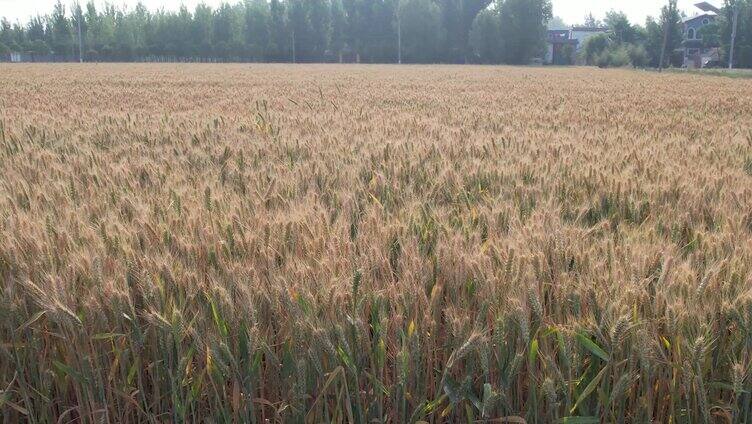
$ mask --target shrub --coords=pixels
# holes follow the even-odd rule
[[[639,45],[630,45],[627,50],[632,66],[637,67],[645,67],[649,63],[649,59],[648,54],[646,50],[643,46]]]
[[[604,51],[608,49],[610,41],[606,34],[599,34],[589,38],[586,40],[581,53],[585,63],[589,65],[596,64]]]
[[[610,66],[610,52],[608,51],[603,51],[594,58],[594,60],[593,64],[601,68],[606,68]]]
[[[609,55],[609,66],[614,67],[620,67],[631,66],[632,64],[629,52],[629,48],[624,46],[620,46],[610,50]]]
[[[596,57],[595,62],[597,66],[602,68],[613,67],[620,67],[631,66],[632,62],[630,58],[630,50],[628,47],[621,45],[618,46],[614,45],[602,52]]]

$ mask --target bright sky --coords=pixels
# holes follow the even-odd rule
[[[587,13],[592,12],[596,18],[602,18],[606,12],[613,9],[624,11],[629,17],[631,21],[643,24],[647,16],[657,16],[661,6],[667,1],[661,0],[552,0],[555,15],[560,16],[568,24],[581,23]],[[20,20],[25,21],[31,16],[37,14],[45,14],[50,12],[56,0],[0,0],[0,17],[6,17],[12,21]],[[220,4],[223,0],[141,0],[150,9],[164,8],[168,9],[177,9],[182,3],[191,9],[197,4],[202,2],[214,6]],[[679,7],[690,15],[696,14],[692,5],[700,0],[679,0]],[[138,0],[111,0],[113,4],[134,6]],[[710,1],[717,5],[722,4],[721,0]],[[63,0],[67,4],[71,4],[73,0]],[[229,0],[230,3],[235,3],[240,0]],[[100,4],[104,2],[101,0],[94,0]],[[85,3],[89,0],[81,0],[81,3]]]

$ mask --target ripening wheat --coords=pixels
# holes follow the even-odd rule
[[[0,70],[0,422],[472,422],[482,420],[537,423],[751,422],[752,414],[752,80],[657,74],[623,70],[466,67],[223,65],[3,65]]]

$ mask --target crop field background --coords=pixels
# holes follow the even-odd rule
[[[0,422],[435,422],[640,423],[751,422],[752,413],[752,80],[620,70],[444,66],[134,65],[0,65]]]

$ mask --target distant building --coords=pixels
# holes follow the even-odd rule
[[[589,38],[599,34],[604,34],[608,32],[608,27],[594,27],[574,26],[570,31],[570,38],[574,39],[578,41],[578,50],[582,48],[585,44],[585,43]]]
[[[683,66],[687,68],[702,68],[713,62],[717,62],[720,58],[719,50],[718,46],[709,46],[704,41],[700,30],[705,26],[715,22],[720,10],[707,2],[702,2],[694,5],[702,12],[694,16],[683,19],[683,39],[682,46],[684,58],[683,61]]]
[[[588,39],[593,36],[607,33],[608,29],[604,27],[589,27],[575,26],[570,29],[564,30],[549,30],[547,33],[547,46],[544,64],[563,65],[573,64],[576,60],[576,56],[580,49],[582,49]]]
[[[549,30],[547,33],[547,48],[544,60],[545,64],[564,65],[568,65],[574,63],[574,56],[578,41],[570,38],[570,30]]]

